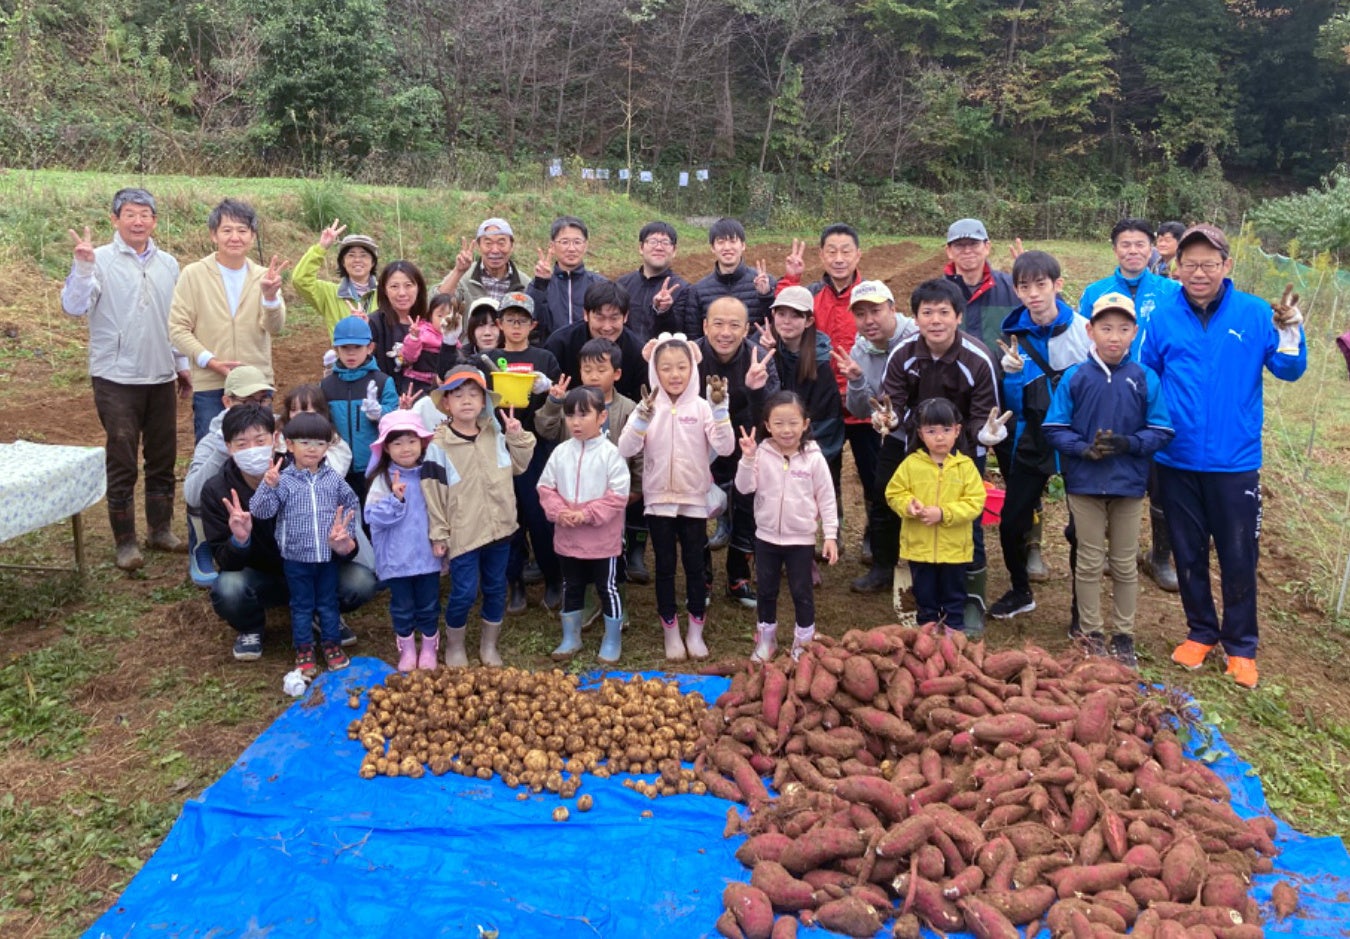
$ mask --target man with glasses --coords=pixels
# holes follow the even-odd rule
[[[774,294],[775,281],[768,272],[766,264],[760,260],[753,269],[745,263],[746,234],[741,222],[732,218],[720,218],[710,226],[708,239],[716,263],[713,271],[683,291],[678,320],[687,338],[694,339],[701,337],[710,305],[721,297],[730,296],[740,300],[747,309],[750,327],[768,326]]]
[[[155,198],[143,188],[119,189],[112,199],[111,223],[114,230],[112,241],[95,249],[88,225],[82,237],[70,229],[74,247],[72,267],[61,293],[63,310],[72,316],[86,316],[89,324],[89,366],[95,406],[105,433],[107,504],[116,546],[116,567],[133,572],[145,563],[137,543],[134,503],[138,457],[143,452],[145,467],[145,512],[151,549],[181,552],[185,545],[172,531],[178,393],[190,399],[192,388],[188,362],[171,344],[168,327],[169,312],[179,272],[177,259],[157,247],[152,237],[158,221]]]
[[[466,310],[477,299],[487,297],[499,301],[508,293],[525,290],[527,281],[513,261],[514,233],[510,224],[505,219],[493,217],[485,220],[479,225],[472,245],[464,241],[454,267],[436,287],[434,292],[453,294]],[[474,247],[478,251],[478,259],[474,258]]]
[[[943,276],[959,288],[966,303],[961,326],[962,330],[978,339],[988,348],[996,348],[1003,320],[1020,305],[1011,277],[1005,272],[995,270],[987,263],[991,252],[991,244],[984,224],[979,219],[967,218],[952,223],[947,232],[945,253],[948,261]]]
[[[1296,295],[1287,294],[1278,305],[1238,290],[1229,278],[1233,264],[1226,235],[1214,225],[1191,226],[1179,240],[1176,258],[1182,290],[1158,310],[1140,355],[1143,364],[1158,373],[1176,435],[1170,446],[1155,457],[1189,637],[1172,652],[1172,660],[1188,669],[1199,669],[1216,645],[1222,645],[1227,661],[1226,674],[1243,688],[1257,685],[1257,568],[1261,515],[1260,469],[1262,460],[1263,374],[1267,370],[1282,381],[1296,381],[1307,368],[1307,349]],[[1212,595],[1209,557],[1211,540],[1219,560],[1223,613],[1220,621]]]
[[[679,291],[688,287],[688,282],[670,269],[677,250],[677,235],[673,225],[663,221],[651,221],[639,231],[639,253],[642,261],[638,269],[617,279],[618,283],[629,295],[628,329],[642,344],[662,332],[674,332],[680,328],[676,320]]]
[[[606,280],[601,275],[587,269],[584,263],[588,242],[588,229],[582,220],[574,216],[560,216],[551,224],[549,251],[540,250],[533,278],[526,290],[534,302],[540,341],[545,340],[555,331],[583,320],[584,300],[588,288],[596,282]]]

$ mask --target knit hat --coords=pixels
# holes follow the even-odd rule
[[[424,443],[432,439],[433,434],[427,430],[421,418],[414,410],[398,409],[384,415],[379,422],[377,439],[370,447],[370,465],[372,469],[381,461],[385,442],[393,434],[404,431],[413,431]]]

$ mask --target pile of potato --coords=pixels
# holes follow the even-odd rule
[[[894,916],[893,936],[918,937],[921,922],[942,933],[966,929],[980,938],[1013,939],[1024,924],[1032,937],[1045,925],[1054,936],[1111,937],[1249,939],[1262,936],[1260,911],[1248,892],[1250,875],[1272,870],[1274,826],[1266,817],[1244,821],[1233,812],[1225,783],[1204,764],[1185,758],[1176,736],[1162,725],[1169,701],[1140,693],[1136,675],[1108,659],[1054,658],[1040,648],[996,652],[926,629],[886,626],[815,641],[795,664],[785,659],[740,673],[704,717],[695,768],[710,793],[748,805],[748,816],[730,810],[726,834],[749,834],[736,856],[753,871],[750,882],[727,886],[718,930],[726,937],[764,939],[794,936],[798,921],[853,936],[872,936]],[[771,800],[761,777],[770,777],[780,797]]]
[[[691,761],[706,703],[699,693],[683,694],[675,683],[653,679],[605,680],[594,690],[580,690],[578,677],[555,670],[540,674],[514,669],[440,669],[390,675],[383,685],[371,689],[366,715],[350,723],[347,736],[362,743],[367,752],[358,772],[363,777],[457,773],[486,780],[497,774],[509,787],[554,792],[567,799],[576,794],[583,772],[605,777],[617,773],[661,774],[654,783],[642,783],[645,794],[704,793],[704,784],[679,764]],[[359,708],[359,696],[348,703]]]

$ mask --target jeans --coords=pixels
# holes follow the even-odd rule
[[[944,622],[946,626],[956,630],[962,630],[964,626],[964,609],[967,597],[965,581],[966,565],[962,564],[919,562],[910,560],[909,564],[912,581],[912,588],[917,608],[917,622],[921,624],[932,622]]]
[[[222,389],[212,391],[195,391],[192,398],[193,412],[194,443],[198,442],[209,433],[211,421],[225,410]]]
[[[445,617],[447,626],[452,629],[465,628],[469,612],[478,596],[481,587],[483,597],[481,616],[485,622],[500,623],[504,617],[507,587],[507,568],[512,542],[510,538],[504,538],[452,558],[450,562],[451,592],[446,604]]]
[[[312,626],[316,613],[319,621],[321,639],[324,645],[335,644],[340,641],[337,595],[339,561],[332,561],[312,563],[286,560],[284,564],[285,577],[290,596],[293,645],[296,649],[313,646]]]
[[[435,636],[439,628],[440,600],[440,573],[428,573],[419,575],[391,578],[385,582],[390,592],[390,611],[393,627],[397,636],[405,638],[416,632],[424,636]]]
[[[285,576],[252,568],[234,571],[221,571],[210,592],[210,599],[215,613],[239,633],[264,633],[267,609],[288,604],[289,592]],[[357,609],[370,601],[379,586],[375,576],[368,568],[354,562],[339,562],[336,590],[339,611],[343,613]]]
[[[814,562],[814,544],[802,545],[780,545],[757,539],[756,556],[757,588],[757,618],[759,622],[777,625],[778,615],[777,608],[779,591],[783,573],[785,568],[794,609],[795,625],[799,627],[813,627],[815,623],[815,608],[812,581],[812,566]]]
[[[707,595],[704,580],[704,555],[707,543],[707,520],[701,517],[648,515],[649,538],[652,544],[655,564],[655,587],[658,614],[664,622],[672,622],[676,617],[675,576],[678,559],[683,564],[686,582],[686,608],[691,617],[702,619],[706,612]]]
[[[94,404],[105,434],[107,498],[110,505],[131,506],[138,477],[138,458],[144,454],[145,493],[173,496],[175,482],[177,393],[176,381],[145,385],[122,384],[95,377],[92,381]]]

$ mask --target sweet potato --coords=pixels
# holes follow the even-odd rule
[[[862,733],[852,727],[837,727],[830,730],[809,731],[806,735],[808,749],[819,755],[832,757],[838,760],[846,759],[854,755],[856,751],[863,747],[865,742]]]
[[[866,882],[856,884],[847,888],[848,895],[858,897],[880,912],[887,915],[892,906],[889,894],[880,886],[874,883]]]
[[[944,675],[926,679],[918,683],[918,694],[922,697],[928,697],[940,695],[952,696],[964,692],[966,687],[966,679],[958,675]]]
[[[964,917],[954,903],[943,896],[940,888],[936,883],[920,878],[915,878],[913,910],[933,928],[945,932],[952,932],[964,927]]]
[[[1132,877],[1159,877],[1162,871],[1162,858],[1150,844],[1137,844],[1130,849],[1119,859],[1129,867]]]
[[[919,875],[929,880],[940,880],[944,875],[946,868],[946,863],[941,850],[931,843],[922,843],[914,853],[917,871]]]
[[[1082,894],[1092,894],[1121,887],[1129,880],[1129,868],[1118,861],[1087,866],[1077,866],[1050,873],[1047,877],[1056,888],[1059,897],[1063,899]]]
[[[870,937],[875,935],[881,927],[882,921],[876,909],[858,897],[850,896],[821,905],[815,912],[815,920],[817,924],[829,930],[853,937]]]
[[[1147,906],[1153,903],[1167,901],[1170,896],[1168,889],[1164,883],[1156,877],[1140,876],[1135,876],[1129,882],[1126,890],[1143,906]]]
[[[1064,935],[1068,930],[1068,923],[1072,914],[1076,912],[1085,917],[1089,922],[1102,924],[1118,933],[1125,932],[1125,924],[1123,918],[1110,907],[1093,903],[1087,900],[1073,897],[1062,899],[1051,907],[1046,916],[1046,924],[1053,935]]]
[[[1114,722],[1117,700],[1115,693],[1107,688],[1090,693],[1082,702],[1074,726],[1074,740],[1080,744],[1104,743],[1109,739]]]
[[[1196,906],[1190,903],[1170,902],[1159,902],[1150,906],[1165,920],[1173,920],[1181,923],[1189,928],[1204,925],[1212,928],[1242,925],[1242,916],[1238,911],[1230,908]]]
[[[1072,806],[1072,811],[1068,821],[1068,829],[1071,834],[1083,835],[1092,827],[1096,820],[1099,806],[1099,799],[1096,787],[1091,781],[1085,781],[1079,787],[1075,794]]]
[[[708,752],[717,768],[731,777],[740,791],[745,801],[752,809],[769,801],[768,793],[759,774],[744,757],[724,746],[718,746]]]
[[[746,939],[770,939],[773,926],[773,909],[768,897],[759,889],[743,883],[731,883],[724,889],[723,898],[724,907],[732,913]]]
[[[1005,713],[976,719],[970,727],[973,736],[982,743],[991,744],[1007,741],[1019,744],[1026,744],[1035,739],[1038,729],[1036,721],[1025,714],[1013,713]]]
[[[1104,842],[1113,859],[1122,860],[1129,847],[1129,843],[1127,835],[1127,827],[1122,817],[1113,809],[1106,807],[1102,812],[1099,825]]]
[[[903,715],[914,699],[916,694],[916,680],[910,672],[901,668],[890,677],[885,690],[885,696],[892,712],[898,715]]]
[[[1029,661],[1027,653],[1017,650],[1006,650],[985,656],[982,665],[982,670],[986,675],[999,681],[1006,681],[1014,676],[1019,674]]]
[[[880,692],[880,685],[875,667],[869,659],[861,655],[852,655],[845,659],[840,684],[844,691],[863,702],[869,702]]]
[[[966,897],[957,901],[958,908],[964,916],[965,928],[979,939],[1018,939],[1019,935],[1015,925],[995,906],[976,897]]]
[[[719,934],[728,939],[745,939],[745,935],[731,910],[725,909],[715,922],[715,927]]]
[[[870,706],[864,706],[853,709],[849,716],[857,728],[867,734],[871,734],[884,740],[902,746],[908,746],[915,740],[917,733],[914,729],[904,718]]]
[[[914,815],[900,822],[888,830],[886,835],[877,845],[876,852],[879,857],[896,857],[909,855],[930,840],[937,827],[937,821],[929,815]]]
[[[1062,844],[1061,839],[1053,832],[1038,822],[1026,822],[1012,826],[1001,833],[1013,843],[1020,858],[1053,854]]]
[[[1298,908],[1299,898],[1297,888],[1285,881],[1280,881],[1272,888],[1271,897],[1277,918],[1281,920],[1288,918]]]
[[[762,891],[769,899],[775,911],[782,912],[795,912],[814,905],[813,900],[814,889],[810,883],[796,878],[782,865],[773,861],[761,861],[753,870],[750,884]]]
[[[780,710],[788,691],[788,680],[786,674],[774,664],[770,663],[764,666],[763,688],[761,693],[762,707],[762,716],[765,724],[777,728]]]
[[[1204,883],[1201,893],[1201,903],[1206,906],[1226,907],[1241,910],[1248,898],[1248,885],[1243,879],[1235,874],[1224,872],[1210,874]]]
[[[1077,709],[1070,705],[1056,704],[1022,696],[1013,696],[1004,701],[1005,711],[1026,715],[1041,724],[1056,724],[1076,719]]]
[[[892,939],[920,939],[921,933],[921,927],[919,919],[915,914],[906,912],[897,916],[892,925]]]
[[[836,886],[840,888],[838,896],[844,896],[843,888],[854,883],[856,879],[842,871],[829,868],[819,868],[804,873],[801,879],[812,885],[815,890],[821,890],[828,886]]]
[[[851,802],[861,803],[874,809],[881,813],[885,822],[892,823],[905,819],[908,815],[908,800],[904,792],[890,782],[878,776],[863,776],[855,775],[845,777],[834,784],[834,791],[837,796]]]
[[[1014,925],[1022,925],[1042,917],[1057,899],[1054,888],[1048,885],[1042,884],[1009,891],[983,891],[980,895],[980,899],[996,908]]]
[[[1125,890],[1109,890],[1095,894],[1092,899],[1093,903],[1107,906],[1117,912],[1124,920],[1128,928],[1135,922],[1140,910],[1140,905],[1136,899]]]
[[[818,704],[827,704],[836,692],[838,687],[838,681],[835,675],[826,668],[822,663],[817,663],[810,685],[808,693],[810,698]]]
[[[1194,837],[1187,835],[1177,840],[1164,855],[1161,879],[1166,886],[1172,899],[1186,904],[1195,898],[1207,872],[1207,859],[1206,854]]]
[[[925,809],[926,813],[934,817],[938,827],[953,840],[961,851],[962,857],[969,861],[973,860],[976,854],[986,841],[985,834],[974,821],[945,804],[934,804]]]
[[[791,917],[780,917],[775,923],[770,939],[797,939],[797,920]]]
[[[867,841],[863,834],[851,829],[820,827],[807,832],[795,840],[781,852],[779,862],[792,873],[800,875],[840,858],[861,856]]]
[[[1105,850],[1105,846],[1099,829],[1094,827],[1082,836],[1078,849],[1077,863],[1084,865],[1094,865],[1101,861]]]

